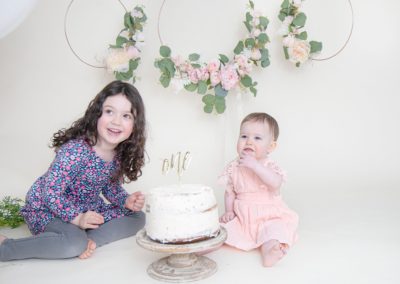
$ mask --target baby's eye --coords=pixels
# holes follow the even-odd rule
[[[245,139],[247,138],[247,135],[241,135],[240,138]]]
[[[262,138],[257,136],[254,138],[257,140],[262,140]]]

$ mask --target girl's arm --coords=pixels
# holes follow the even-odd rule
[[[43,201],[48,209],[56,216],[66,222],[70,222],[80,213],[80,209],[73,204],[64,194],[65,191],[75,178],[79,170],[79,163],[75,158],[74,151],[71,151],[70,142],[61,147],[58,151],[55,158],[48,171],[48,175],[45,182],[45,187],[42,194]]]
[[[103,188],[102,193],[103,195],[111,204],[116,205],[122,208],[125,206],[125,202],[127,198],[129,195],[127,191],[118,183],[117,182],[113,182],[108,184]]]
[[[244,154],[240,157],[239,162],[239,166],[243,166],[248,168],[252,170],[268,187],[269,190],[278,193],[283,180],[282,176],[272,169],[264,166],[253,157],[254,156]]]
[[[226,223],[232,220],[236,215],[234,212],[234,201],[236,197],[236,194],[232,191],[225,191],[225,212],[220,218],[220,222]]]

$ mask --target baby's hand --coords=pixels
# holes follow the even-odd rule
[[[239,158],[239,166],[248,167],[246,168],[255,169],[259,164],[259,163],[256,158],[249,154],[243,153],[242,153]]]
[[[231,211],[227,212],[220,217],[220,222],[225,223],[226,223],[230,221],[236,217],[235,213]]]
[[[100,214],[94,211],[88,211],[84,213],[81,213],[77,216],[70,222],[75,225],[76,225],[82,229],[94,229],[100,227],[98,226],[104,223],[104,217]]]
[[[139,191],[133,193],[128,196],[125,202],[125,206],[126,208],[131,210],[132,211],[140,211],[143,207],[145,202],[145,198],[143,194]]]

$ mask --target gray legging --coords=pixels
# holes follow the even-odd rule
[[[142,212],[135,212],[131,215],[122,217],[108,221],[96,229],[81,230],[78,226],[64,222],[57,218],[48,224],[44,232],[38,235],[25,238],[15,239],[6,239],[0,246],[0,261],[5,261],[31,258],[50,259],[60,259],[76,257],[86,250],[89,239],[93,240],[98,247],[114,241],[135,235],[140,229],[144,227],[145,221],[145,214]]]

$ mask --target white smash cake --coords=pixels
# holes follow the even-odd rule
[[[146,198],[146,222],[145,229],[148,237],[155,241],[163,243],[188,243],[217,236],[220,227],[218,217],[218,209],[216,199],[212,188],[204,185],[196,184],[184,184],[178,185],[163,186],[151,189]]]

